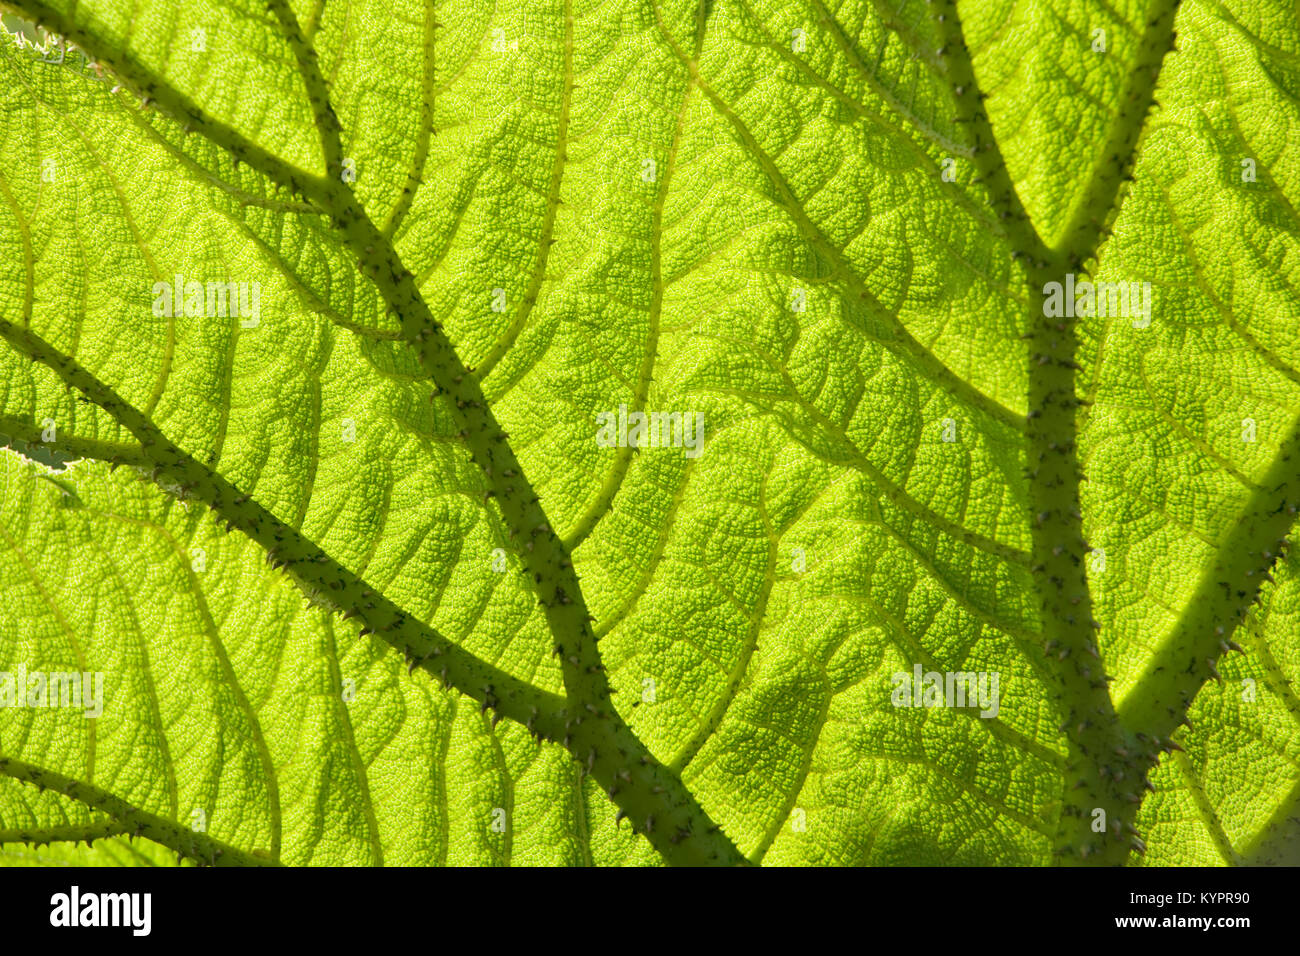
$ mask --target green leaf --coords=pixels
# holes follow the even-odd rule
[[[264,864],[1251,864],[1296,859],[1299,565],[1283,554],[1300,499],[1296,314],[1295,12],[1256,3],[753,3],[338,5],[14,0],[0,52],[0,455],[0,703],[6,674],[104,676],[103,714],[69,706],[0,706],[0,858],[5,862]],[[1077,282],[1151,284],[1150,314],[1050,315],[1050,288]],[[913,674],[977,674],[982,700],[911,707]],[[628,412],[676,414],[676,441],[609,442]]]

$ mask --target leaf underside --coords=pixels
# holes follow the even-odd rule
[[[1294,5],[1256,0],[1122,2],[849,0],[605,3],[9,1],[0,51],[0,483],[0,702],[6,673],[104,674],[102,715],[67,706],[0,706],[0,862],[10,865],[245,865],[1042,864],[1251,865],[1300,863],[1300,558],[1286,548],[1300,497],[1300,25]],[[1045,289],[1069,275],[1079,282],[1150,284],[1150,315],[1047,315]],[[998,675],[996,708],[897,706],[899,676],[922,672]],[[160,309],[158,288],[191,282],[256,284],[256,316]],[[688,441],[607,445],[597,434],[618,411],[680,413]]]

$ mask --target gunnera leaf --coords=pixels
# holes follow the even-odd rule
[[[1294,864],[1300,772],[1297,560],[1286,553],[1300,496],[1300,406],[1296,10],[1278,2],[922,2],[370,3],[9,0],[0,50],[0,722],[0,860],[9,865],[878,864]]]

